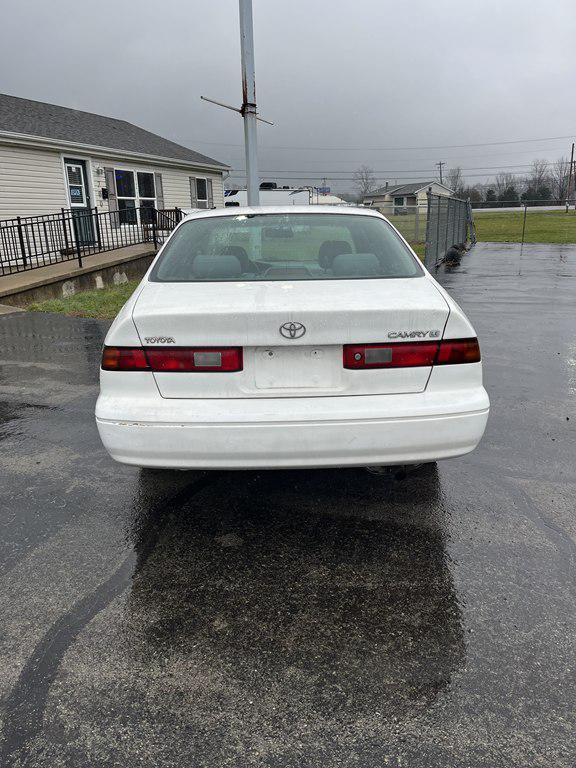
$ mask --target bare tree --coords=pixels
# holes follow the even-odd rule
[[[461,196],[465,199],[469,199],[473,203],[477,203],[483,200],[484,195],[482,185],[477,184],[470,186],[463,186],[461,192]]]
[[[569,159],[562,157],[552,164],[550,171],[550,181],[553,197],[561,202],[566,199],[568,193],[568,189],[570,169],[570,163]]]
[[[455,192],[460,193],[464,187],[463,182],[462,171],[461,167],[456,167],[450,169],[447,174],[446,178],[446,182],[447,186]]]
[[[529,177],[529,182],[533,187],[538,188],[548,185],[549,183],[550,170],[548,161],[543,159],[538,159],[533,161]]]
[[[537,201],[541,202],[550,200],[552,199],[551,180],[550,169],[548,161],[541,159],[533,161],[530,172],[526,180],[526,188],[521,197],[525,200]]]
[[[506,172],[501,172],[496,175],[494,179],[495,188],[498,196],[501,196],[505,190],[511,187],[515,186],[515,178],[512,173]]]
[[[353,183],[359,194],[359,196],[363,197],[367,194],[375,189],[377,181],[373,169],[368,166],[363,165],[354,172],[353,179]]]

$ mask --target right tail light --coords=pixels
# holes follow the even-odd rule
[[[438,353],[434,365],[440,365],[470,363],[475,363],[481,360],[480,348],[477,338],[467,338],[469,339],[445,340],[440,342]]]
[[[359,344],[343,345],[343,363],[345,368],[352,369],[370,369],[416,367],[429,367],[435,365],[443,365],[473,363],[481,361],[480,350],[477,338],[453,339],[438,341],[408,342],[401,342],[374,344]]]

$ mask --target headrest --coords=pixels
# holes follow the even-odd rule
[[[383,275],[380,263],[375,254],[369,253],[358,253],[356,254],[342,254],[335,257],[332,263],[332,269],[334,276],[340,277],[351,276],[362,276],[366,277]]]
[[[193,276],[199,279],[222,278],[236,278],[241,276],[243,271],[239,260],[235,255],[223,254],[215,254],[211,255],[203,254],[198,254],[195,258],[193,264]]]
[[[348,242],[344,241],[326,241],[322,243],[319,249],[318,261],[321,267],[325,269],[331,269],[333,259],[338,255],[351,253],[352,247]]]
[[[243,272],[252,272],[254,268],[248,257],[246,250],[240,246],[223,246],[220,250],[221,254],[236,256],[240,262]]]

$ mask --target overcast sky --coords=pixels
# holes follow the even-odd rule
[[[264,179],[295,176],[317,184],[324,175],[334,191],[352,188],[344,179],[361,163],[374,167],[379,181],[429,177],[438,159],[462,167],[468,183],[480,182],[492,166],[518,166],[506,169],[519,174],[534,157],[553,159],[569,153],[570,139],[477,147],[427,149],[442,145],[473,144],[576,135],[576,3],[572,0],[431,0],[254,0],[257,95],[260,114],[276,124],[259,126],[259,159]],[[232,165],[236,169],[244,168],[242,119],[234,113],[200,101],[200,94],[237,105],[242,100],[237,0],[142,0],[89,3],[72,0],[4,0],[0,28],[0,92],[123,118]]]

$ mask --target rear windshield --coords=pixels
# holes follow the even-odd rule
[[[327,279],[399,278],[417,277],[423,274],[420,265],[388,223],[382,219],[371,216],[343,214],[245,214],[200,218],[186,222],[179,227],[165,247],[150,276],[150,280],[160,282],[316,280]]]

